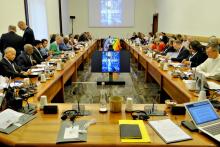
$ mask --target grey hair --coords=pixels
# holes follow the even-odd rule
[[[210,48],[211,46],[212,50],[219,52],[219,44],[217,43],[209,43],[206,48]]]
[[[24,46],[24,50],[26,53],[29,48],[33,48],[34,47],[30,44],[25,44]]]

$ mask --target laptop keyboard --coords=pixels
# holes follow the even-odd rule
[[[217,135],[220,134],[220,123],[218,124],[217,124],[203,128],[203,129],[213,135]]]

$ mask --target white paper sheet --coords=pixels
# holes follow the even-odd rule
[[[11,124],[16,123],[23,114],[15,111],[11,109],[8,109],[4,110],[4,111],[0,113],[0,127],[1,129],[5,129],[11,125]]]
[[[209,89],[211,89],[215,90],[220,89],[220,85],[216,83],[211,81],[207,81],[207,83],[209,87]]]
[[[64,137],[64,139],[72,139],[80,137],[79,136],[79,126],[77,125],[78,126],[68,127],[70,128],[65,128]]]
[[[31,69],[31,72],[39,72],[44,71],[44,68],[34,68],[36,69]]]

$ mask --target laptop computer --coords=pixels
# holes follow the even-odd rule
[[[202,101],[187,103],[184,104],[187,111],[191,117],[194,123],[197,127],[199,130],[215,139],[220,142],[220,118],[219,116],[212,105],[209,100],[204,100]]]

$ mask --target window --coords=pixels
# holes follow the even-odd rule
[[[29,26],[33,29],[35,37],[35,39],[40,40],[45,38],[48,39],[48,27],[47,20],[46,7],[45,0],[28,0],[27,2],[28,6],[29,22]]]

